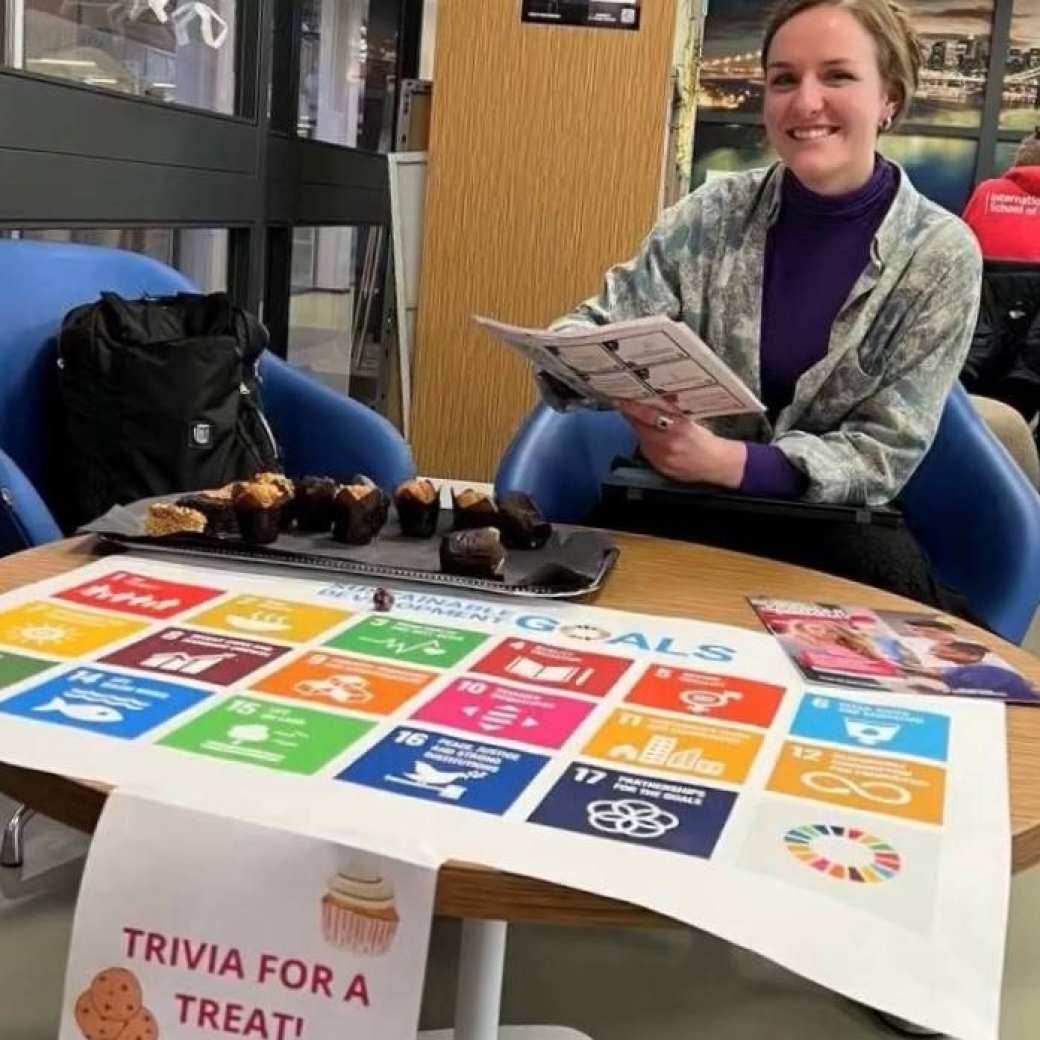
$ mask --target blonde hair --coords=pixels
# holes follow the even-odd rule
[[[764,71],[767,64],[769,49],[776,34],[785,23],[801,12],[823,5],[844,9],[854,16],[872,38],[875,44],[881,77],[892,94],[896,107],[892,124],[898,123],[908,111],[919,83],[922,58],[920,42],[905,10],[889,0],[780,0],[770,17],[763,40],[761,62]]]
[[[1040,126],[1037,126],[1033,135],[1024,138],[1017,151],[1014,166],[1040,166]]]

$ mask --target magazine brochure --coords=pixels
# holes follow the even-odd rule
[[[939,613],[874,610],[838,604],[797,602],[750,596],[749,601],[767,630],[775,636],[806,680],[860,689],[976,697],[1012,703],[1040,704],[1040,691],[957,620]]]
[[[518,351],[540,372],[550,375],[568,407],[609,409],[615,400],[640,401],[696,419],[764,412],[763,404],[688,326],[659,315],[604,325],[579,325],[553,331],[512,326],[477,315],[474,320],[490,334]]]

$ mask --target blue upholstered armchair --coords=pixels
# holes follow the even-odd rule
[[[976,615],[1003,638],[1021,643],[1040,602],[1040,495],[975,412],[962,388],[956,385],[948,400],[934,445],[898,501],[910,529],[924,549],[939,580],[962,594]],[[631,455],[636,444],[630,428],[617,413],[576,412],[558,415],[542,403],[528,416],[504,455],[496,478],[496,491],[520,490],[532,495],[552,521],[577,523],[589,515],[599,502],[601,485],[615,456]]]
[[[9,240],[0,242],[0,500],[0,555],[61,537],[55,518],[62,491],[54,461],[59,448],[56,373],[56,338],[63,316],[76,305],[95,300],[103,289],[131,298],[198,290],[177,272],[149,258],[124,251],[88,246]],[[369,409],[338,394],[268,353],[261,361],[262,392],[265,408],[284,456],[286,470],[292,477],[314,472],[344,479],[364,471],[387,489],[415,471],[408,447],[393,426]]]

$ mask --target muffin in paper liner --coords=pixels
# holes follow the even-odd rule
[[[378,955],[386,953],[392,944],[399,924],[392,885],[375,870],[358,863],[352,863],[329,879],[326,891],[321,900],[322,931],[326,941],[342,949],[361,954]]]

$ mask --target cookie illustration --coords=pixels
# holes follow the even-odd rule
[[[82,992],[76,1001],[74,1011],[76,1023],[86,1040],[116,1040],[126,1023],[120,1020],[104,1018],[94,1006],[89,989]]]
[[[125,1025],[123,1031],[119,1033],[118,1040],[158,1040],[159,1034],[158,1025],[154,1017],[147,1007],[142,1007]]]
[[[132,1018],[142,1007],[142,991],[136,976],[131,972],[123,968],[111,967],[97,974],[90,986],[90,997],[95,1007],[104,1019],[114,1019],[125,1022]]]

